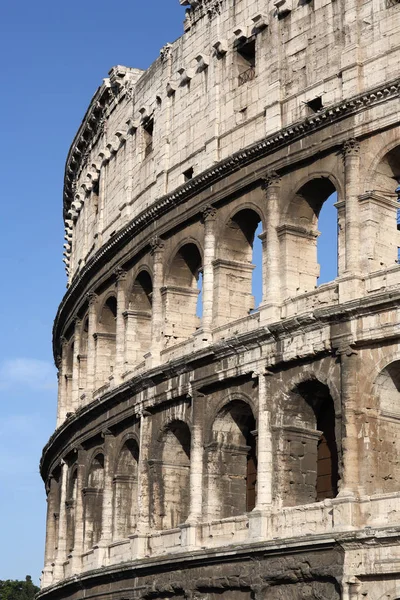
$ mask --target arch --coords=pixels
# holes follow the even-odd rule
[[[386,146],[384,151],[380,154],[379,159],[374,164],[373,176],[369,179],[372,191],[367,192],[362,196],[361,208],[363,221],[369,225],[365,235],[363,253],[368,259],[366,266],[369,272],[380,270],[393,266],[399,262],[400,256],[399,250],[400,246],[400,145],[397,139],[397,144],[392,143]]]
[[[373,395],[376,399],[378,410],[377,428],[376,435],[371,436],[372,441],[368,460],[373,462],[370,471],[375,474],[368,493],[387,493],[399,491],[400,469],[400,452],[397,441],[400,434],[400,359],[398,358],[384,367],[376,378],[373,387]]]
[[[207,511],[209,520],[236,516],[252,510],[256,505],[257,453],[255,432],[256,426],[255,419],[250,405],[242,399],[234,399],[221,408],[212,425],[212,439],[207,448]]]
[[[255,233],[261,221],[260,215],[252,208],[242,208],[234,213],[226,222],[221,232],[217,250],[217,258],[214,262],[214,278],[215,286],[214,309],[214,322],[216,326],[220,326],[236,319],[244,317],[254,310],[255,305],[253,293],[253,271],[255,267],[252,262]]]
[[[171,529],[186,521],[189,514],[190,492],[190,457],[191,435],[188,425],[182,421],[174,420],[165,428],[160,443],[161,456],[160,465],[160,486],[158,495],[158,500],[155,517],[157,529]]]
[[[281,483],[282,487],[281,491],[284,506],[292,506],[309,503],[335,497],[338,491],[339,471],[339,461],[336,437],[336,424],[334,403],[328,386],[317,379],[308,379],[298,383],[285,398],[283,402],[283,416],[282,439],[279,445],[281,451],[278,457],[278,471],[285,474]]]
[[[200,327],[200,320],[196,313],[199,293],[197,286],[202,265],[202,256],[198,246],[193,240],[181,245],[174,254],[169,266],[165,280],[166,284],[162,291],[164,311],[164,335],[168,344],[185,340]]]
[[[126,537],[134,532],[136,525],[138,506],[138,471],[139,447],[136,439],[128,438],[124,443],[119,453],[114,474],[113,485],[113,538],[117,539]]]
[[[319,177],[308,178],[298,189],[290,201],[284,214],[279,231],[284,276],[283,289],[283,299],[311,291],[317,287],[320,274],[320,265],[317,260],[329,262],[329,255],[323,255],[319,250],[318,238],[321,234],[318,228],[321,210],[328,199],[334,194],[336,199],[337,190],[331,176],[317,176]],[[338,262],[338,218],[336,213],[334,223],[330,218],[326,230],[322,232],[322,237],[327,239],[328,248],[334,248],[336,266]],[[335,278],[338,273],[335,269]]]
[[[136,365],[142,361],[145,354],[151,350],[151,333],[152,301],[153,285],[151,276],[147,270],[141,269],[137,274],[130,289],[128,300],[128,309],[124,312],[125,324],[125,363],[127,367]]]
[[[95,335],[96,351],[96,387],[103,385],[112,374],[115,366],[116,342],[116,332],[117,300],[115,295],[109,295],[104,302],[100,311],[98,322],[98,330]]]
[[[83,489],[84,503],[84,546],[87,551],[98,543],[101,537],[102,529],[103,498],[104,478],[104,456],[102,452],[97,452],[92,459],[87,475],[87,486]]]

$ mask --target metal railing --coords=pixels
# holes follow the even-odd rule
[[[256,67],[252,66],[238,76],[238,85],[240,86],[250,81],[254,80],[255,76],[255,68]]]

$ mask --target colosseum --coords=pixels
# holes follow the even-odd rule
[[[179,0],[187,8],[182,37],[161,49],[159,58],[145,71],[116,65],[94,95],[70,149],[66,163],[64,193],[65,253],[68,287],[55,319],[53,344],[59,375],[57,428],[44,449],[40,466],[48,497],[46,549],[40,600],[397,600],[400,596],[400,285],[398,203],[400,196],[400,0]],[[318,244],[320,211],[333,194],[338,261],[336,278],[319,285],[321,255]],[[262,272],[262,299],[254,302],[254,272]]]

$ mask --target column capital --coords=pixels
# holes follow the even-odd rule
[[[211,205],[209,204],[202,209],[202,222],[204,223],[208,222],[215,221],[217,213],[217,209]]]
[[[112,436],[113,438],[114,434],[108,429],[104,429],[101,433],[102,438],[105,439],[110,436]]]
[[[270,171],[266,173],[262,179],[261,188],[265,191],[274,186],[279,186],[281,181],[281,178],[279,174],[275,171]]]
[[[342,153],[343,159],[346,159],[346,157],[351,156],[356,156],[359,154],[360,150],[360,143],[354,138],[350,138],[343,143],[342,149]]]
[[[76,315],[75,315],[73,319],[75,327],[76,328],[80,327],[81,323],[82,323],[82,319]]]
[[[150,239],[151,253],[152,254],[158,253],[162,251],[164,247],[164,241],[160,238],[158,236],[154,236],[154,237]]]
[[[95,305],[97,301],[98,297],[96,293],[92,292],[90,292],[86,294],[86,296],[88,301],[89,307]]]
[[[116,280],[117,283],[121,282],[125,280],[127,276],[127,272],[122,268],[121,267],[117,267],[114,271],[114,273]]]

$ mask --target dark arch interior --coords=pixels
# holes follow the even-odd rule
[[[300,383],[298,388],[298,393],[306,402],[309,408],[308,421],[310,425],[321,432],[317,445],[316,486],[316,500],[318,501],[335,497],[338,491],[338,482],[339,478],[338,469],[338,455],[335,428],[335,413],[333,401],[327,386],[318,381]]]
[[[177,252],[171,264],[169,275],[169,283],[183,287],[196,287],[196,283],[199,277],[199,273],[202,265],[202,259],[198,247],[193,243],[188,243],[181,247]]]
[[[146,271],[141,271],[136,278],[132,288],[131,296],[130,301],[130,308],[133,308],[143,310],[150,310],[152,306],[152,293],[153,289],[151,275]]]

